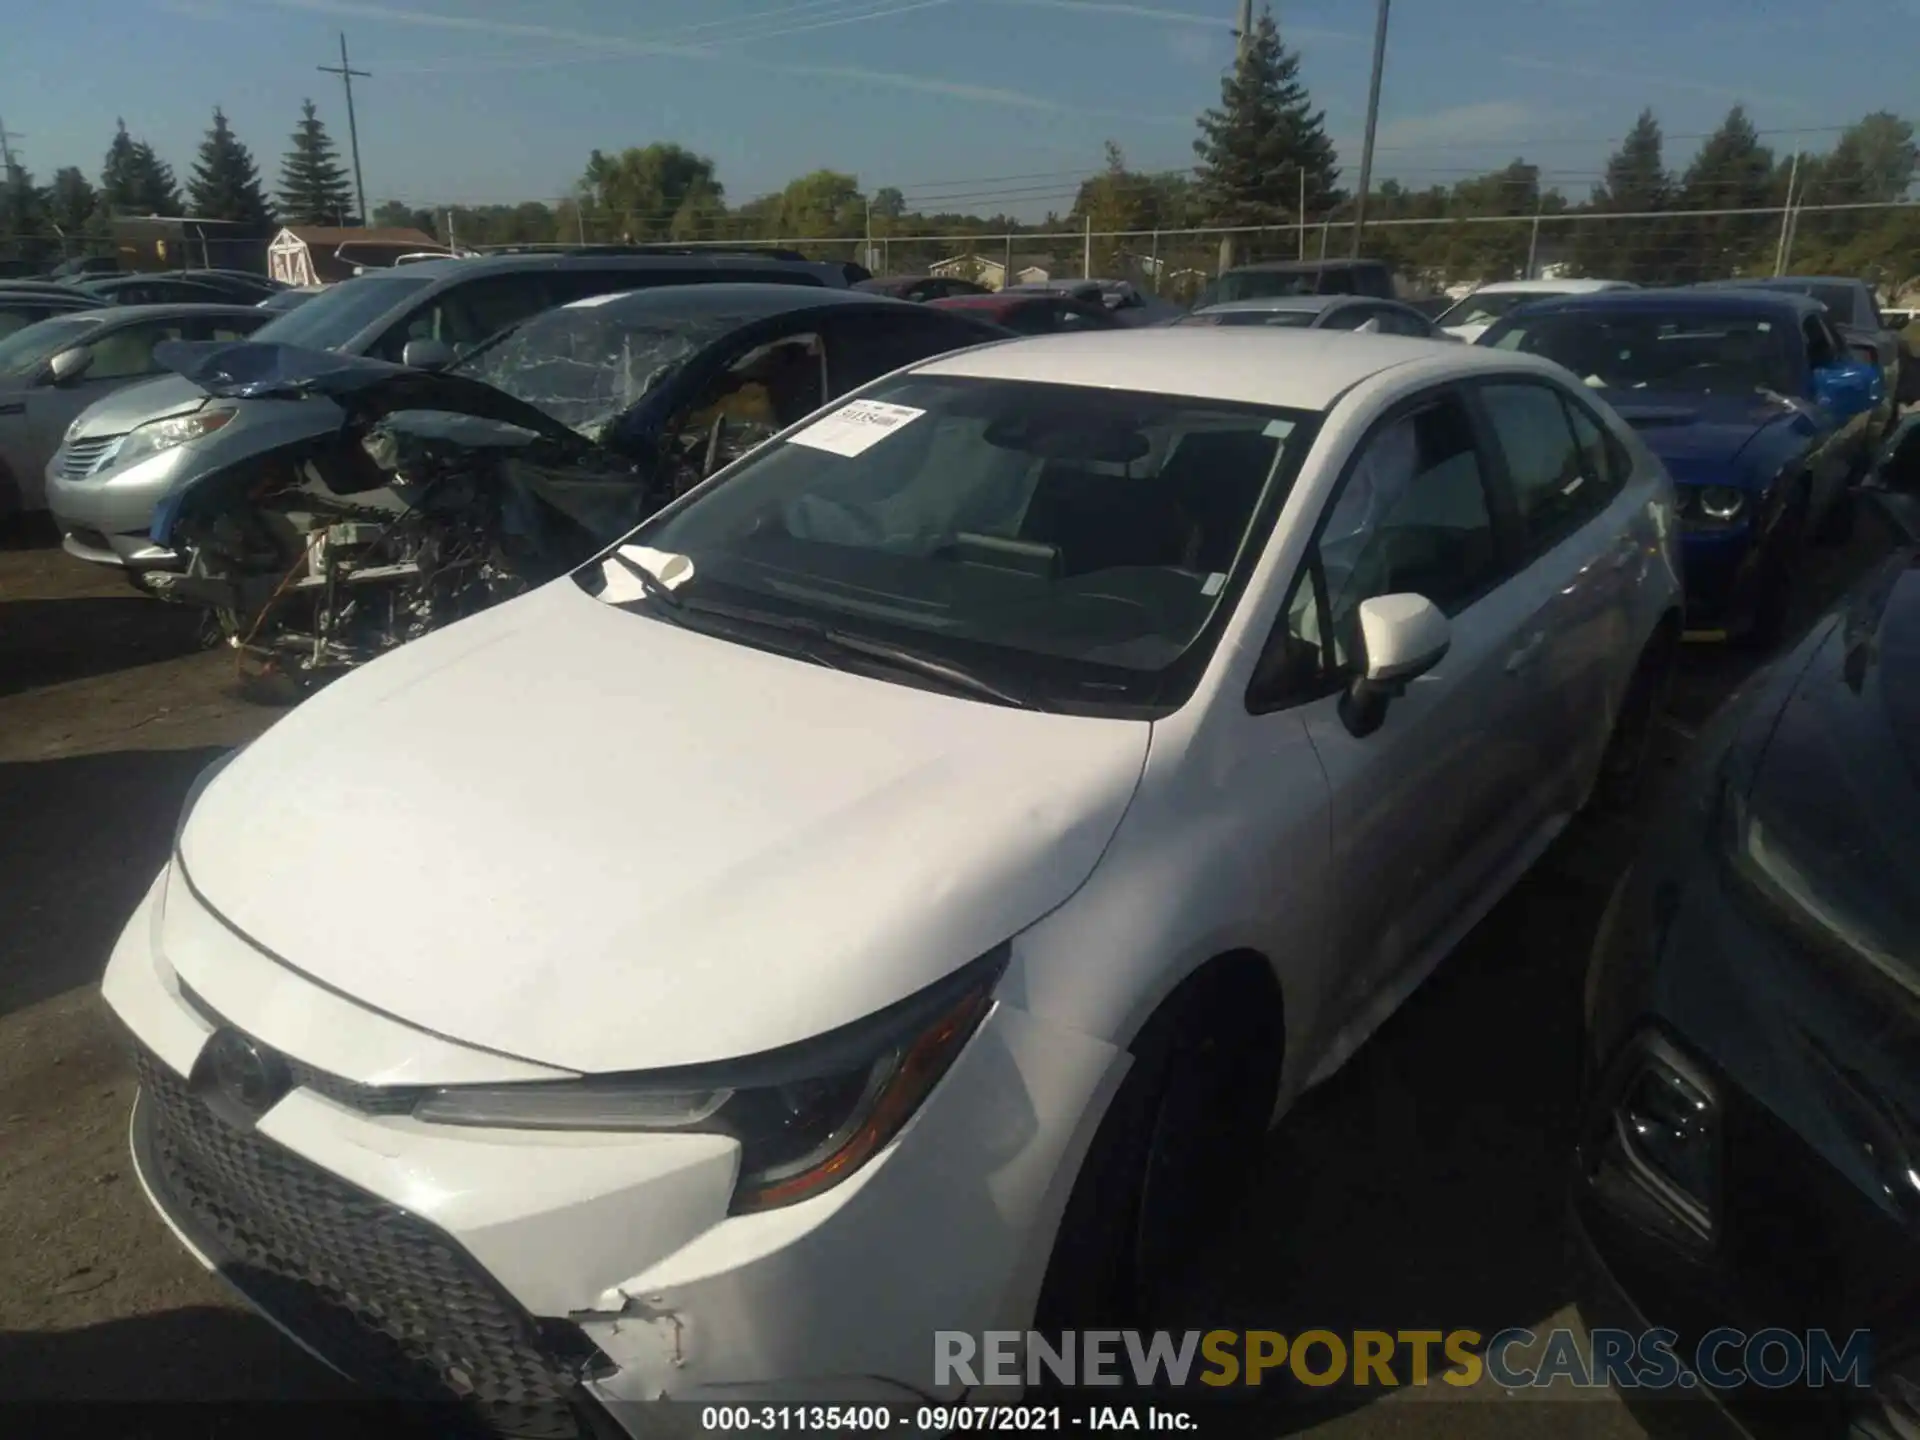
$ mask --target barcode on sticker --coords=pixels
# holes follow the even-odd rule
[[[868,400],[858,400],[849,403],[789,438],[791,443],[847,457],[855,456],[927,413],[921,409]]]

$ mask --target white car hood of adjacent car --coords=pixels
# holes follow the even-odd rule
[[[599,1073],[687,1064],[755,1053],[811,1037],[904,998],[1025,928],[1068,898],[1089,876],[1125,812],[1144,767],[1151,725],[1018,710],[817,667],[617,610],[563,580],[395,651],[297,707],[224,767],[198,797],[180,832],[179,860],[200,899],[253,944],[348,997],[451,1039],[570,1070]]]

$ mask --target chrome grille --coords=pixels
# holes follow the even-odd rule
[[[140,1088],[134,1131],[142,1173],[168,1215],[243,1293],[349,1376],[382,1393],[404,1400],[455,1401],[484,1434],[562,1440],[594,1433],[597,1416],[576,1379],[580,1364],[605,1363],[575,1326],[529,1317],[448,1235],[399,1208],[347,1183],[259,1133],[230,1126],[197,1098],[187,1083],[149,1052],[135,1049]]]
[[[61,447],[60,473],[63,479],[74,480],[85,479],[93,474],[116,453],[125,435],[112,435],[103,437],[89,437],[72,441]]]

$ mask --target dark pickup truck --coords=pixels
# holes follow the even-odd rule
[[[1900,406],[1920,400],[1920,367],[1905,365],[1900,334],[1881,313],[1872,285],[1858,278],[1790,275],[1752,279],[1708,282],[1712,287],[1784,290],[1809,296],[1822,304],[1848,344],[1870,351],[1885,380],[1885,398],[1881,413],[1875,416],[1877,436],[1890,432],[1897,419]]]

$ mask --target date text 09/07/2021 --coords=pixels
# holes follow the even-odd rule
[[[758,1406],[728,1405],[702,1407],[700,1429],[706,1433],[727,1432],[745,1433],[795,1431],[856,1433],[911,1432],[936,1435],[965,1432],[1148,1430],[1190,1432],[1199,1429],[1193,1416],[1186,1411],[1155,1406],[1111,1405],[1060,1406],[963,1404],[912,1407],[785,1405]]]

